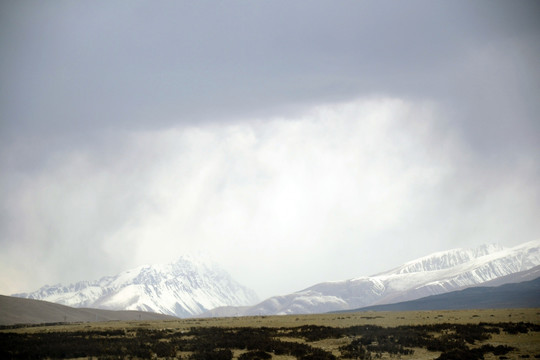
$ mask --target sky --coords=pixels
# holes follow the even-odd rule
[[[536,1],[125,1],[5,1],[0,6],[0,294],[32,291],[44,285],[96,279],[144,264],[171,262],[192,252],[217,261],[239,282],[255,290],[261,298],[300,290],[316,283],[375,274],[436,251],[494,243],[509,247],[540,238],[540,3]]]

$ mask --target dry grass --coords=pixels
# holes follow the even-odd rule
[[[7,331],[20,333],[59,332],[125,329],[134,330],[139,328],[158,329],[172,329],[181,333],[193,328],[206,327],[224,327],[229,328],[252,327],[285,328],[293,328],[305,325],[317,325],[343,328],[358,325],[376,325],[390,328],[402,325],[423,325],[444,323],[463,324],[522,322],[540,324],[540,309],[498,309],[494,310],[434,311],[388,312],[373,312],[330,314],[279,316],[268,316],[225,318],[185,319],[161,321],[135,321],[127,322],[119,321],[71,324],[67,325],[28,327],[1,331]],[[512,335],[502,332],[498,334],[493,334],[490,340],[474,344],[480,346],[485,344],[510,346],[517,349],[505,356],[513,360],[528,355],[532,358],[540,354],[540,332],[532,332],[522,334]],[[349,343],[352,339],[344,337],[336,339],[330,338],[308,343],[313,347],[317,347],[333,354],[337,357],[341,355],[339,348]],[[387,353],[382,354],[382,359],[435,359],[441,354],[420,348],[415,348],[412,355],[393,356]],[[280,337],[284,341],[292,341],[306,343],[304,339],[289,337]],[[274,360],[292,360],[296,358],[289,356],[273,356]],[[501,358],[490,353],[485,355],[485,360]],[[233,354],[236,360],[244,351],[235,349]],[[187,359],[187,354],[183,354]]]
[[[85,330],[131,328],[145,327],[151,329],[166,329],[188,330],[194,327],[267,327],[276,328],[285,327],[289,328],[306,325],[313,325],[337,327],[346,327],[358,325],[376,325],[386,327],[394,327],[402,325],[421,325],[442,323],[463,324],[468,324],[510,322],[529,322],[535,324],[540,324],[540,309],[484,309],[480,310],[413,311],[399,312],[370,312],[303,315],[267,316],[234,317],[226,318],[201,318],[155,321],[116,321],[83,323],[49,326],[39,326],[9,330],[23,333],[28,332],[37,332],[50,330],[59,331],[74,331]]]

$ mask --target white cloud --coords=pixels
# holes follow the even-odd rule
[[[516,225],[529,224],[531,216],[519,217],[537,209],[538,189],[517,175],[497,173],[499,180],[485,175],[485,171],[445,120],[443,112],[434,105],[389,98],[368,98],[346,103],[315,106],[295,115],[222,124],[218,123],[128,134],[113,147],[116,153],[78,152],[61,154],[37,175],[24,177],[12,193],[3,195],[8,205],[4,211],[13,221],[1,232],[8,246],[1,256],[1,272],[14,275],[2,280],[3,291],[30,290],[48,282],[90,279],[144,263],[172,261],[183,253],[200,251],[209,254],[225,265],[238,280],[254,288],[263,296],[293,291],[320,281],[367,275],[432,251],[484,241],[526,241],[530,238],[510,238],[509,229]],[[19,260],[25,252],[31,263],[21,265]],[[36,266],[42,270],[37,276],[31,272]]]

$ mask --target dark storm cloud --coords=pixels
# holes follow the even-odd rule
[[[538,6],[533,2],[348,2],[337,5],[333,2],[163,2],[100,2],[58,2],[50,3],[21,1],[4,4],[1,43],[4,54],[1,67],[3,83],[1,101],[3,133],[12,135],[21,133],[75,133],[107,128],[149,128],[227,116],[292,104],[374,93],[409,96],[458,98],[456,106],[461,107],[472,96],[479,97],[468,83],[474,74],[473,86],[489,100],[496,89],[486,89],[481,85],[494,74],[482,74],[483,68],[463,69],[464,55],[478,47],[490,45],[500,52],[522,51],[514,56],[523,62],[523,69],[516,69],[520,88],[524,84],[524,99],[516,105],[530,104],[538,83],[538,70],[532,73],[531,62],[539,53],[539,46],[533,41],[538,35]],[[512,40],[527,39],[521,48],[512,48]],[[493,69],[504,79],[508,69]]]

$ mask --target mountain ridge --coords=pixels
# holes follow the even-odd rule
[[[271,297],[251,307],[239,309],[223,308],[222,313],[245,315],[297,314],[346,310],[380,304],[385,304],[416,299],[431,295],[435,295],[474,286],[506,276],[531,269],[540,264],[540,239],[521,244],[508,249],[497,245],[485,245],[470,249],[454,249],[435,253],[408,262],[391,270],[371,276],[365,276],[344,280],[319,283],[300,291],[285,295]],[[220,316],[220,311],[216,309],[210,313],[202,315]]]
[[[444,251],[439,251],[407,262],[397,267],[387,271],[373,275],[372,277],[395,273],[399,273],[399,274],[438,270],[450,268],[464,262],[468,261],[506,249],[498,244],[485,244],[475,248],[464,249],[462,248],[457,248]]]
[[[509,283],[497,286],[485,286],[471,287],[465,289],[403,302],[381,305],[376,305],[355,309],[348,310],[344,312],[381,311],[412,311],[445,310],[480,309],[511,308],[535,308],[540,307],[540,277],[535,279],[517,283]]]
[[[114,276],[106,276],[94,281],[82,281],[67,285],[58,284],[51,286],[47,285],[33,292],[14,294],[13,296],[53,302],[74,307],[93,307],[101,309],[118,310],[134,310],[151,311],[181,317],[187,317],[195,315],[219,306],[230,305],[251,305],[257,301],[257,296],[253,291],[239,284],[224,270],[215,264],[192,256],[182,256],[175,262],[165,264],[143,265],[120,273]]]
[[[95,281],[83,281],[67,285],[45,286],[33,292],[13,295],[28,298],[46,300],[70,306],[117,310],[135,310],[152,311],[181,317],[212,316],[270,315],[316,313],[345,310],[406,301],[482,285],[519,278],[517,274],[522,273],[521,278],[529,276],[528,271],[540,272],[540,239],[509,248],[505,248],[498,245],[483,245],[476,248],[441,251],[407,262],[390,270],[370,276],[363,276],[345,280],[323,282],[294,293],[278,296],[274,296],[257,303],[254,292],[237,283],[225,271],[215,264],[198,258],[187,256],[180,257],[178,261],[167,264],[143,265],[114,276],[107,276]]]

